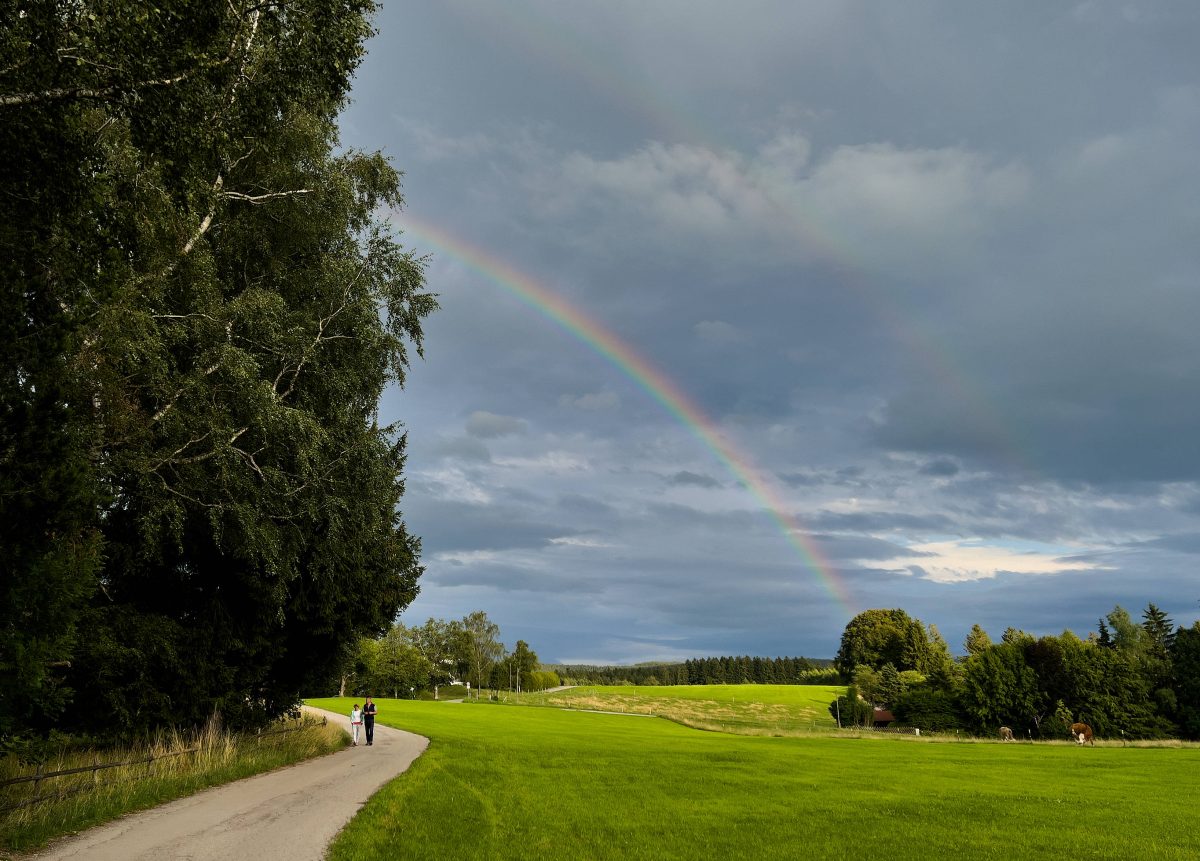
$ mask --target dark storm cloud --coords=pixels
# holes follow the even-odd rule
[[[404,510],[410,526],[421,536],[426,558],[439,552],[473,550],[506,550],[516,548],[540,548],[552,539],[562,535],[564,527],[538,519],[542,511],[531,512],[518,507],[495,504],[468,503],[449,500],[436,500],[422,494],[411,493]]]
[[[714,478],[708,475],[704,475],[692,472],[686,470],[682,470],[671,475],[666,478],[667,483],[671,485],[682,486],[693,486],[705,488],[713,488],[720,487],[721,483]]]
[[[826,479],[817,474],[799,473],[780,473],[776,476],[790,487],[811,487],[826,483]]]
[[[651,4],[385,3],[342,130],[346,145],[385,150],[406,173],[407,247],[431,255],[427,275],[443,309],[426,321],[425,356],[380,406],[408,432],[406,522],[423,540],[423,606],[451,618],[486,608],[509,639],[526,638],[543,658],[737,653],[832,655],[849,611],[832,598],[823,576],[841,580],[858,608],[898,606],[939,627],[956,649],[974,621],[998,637],[1009,624],[1037,633],[1090,629],[1117,602],[1133,611],[1151,600],[1185,623],[1197,610],[1193,568],[1200,511],[1200,317],[1199,200],[1200,8],[1190,3],[1087,2],[1014,8],[952,3],[769,2],[748,7],[702,4],[668,17]],[[818,575],[785,533],[786,518],[810,530],[833,568]],[[1029,559],[1082,566],[1055,574],[1003,572]],[[576,317],[544,313],[526,285],[569,303]],[[454,241],[439,246],[422,228],[430,223]]]
[[[845,513],[822,511],[806,516],[804,523],[814,530],[859,533],[873,533],[893,530],[914,532],[920,534],[936,533],[952,531],[957,524],[949,518],[939,514],[920,515],[891,511]]]
[[[1200,531],[1192,533],[1169,535],[1141,543],[1135,546],[1153,549],[1162,549],[1192,555],[1200,555]]]
[[[949,458],[936,458],[922,465],[919,470],[920,474],[925,475],[939,477],[951,477],[957,474],[960,470],[959,465]]]
[[[812,536],[826,558],[831,559],[841,567],[848,563],[852,564],[865,560],[884,560],[903,555],[916,556],[931,555],[884,539],[861,535],[834,535],[817,533]]]

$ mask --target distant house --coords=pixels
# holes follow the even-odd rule
[[[889,710],[876,707],[874,710],[873,721],[874,728],[884,728],[889,726],[895,719],[893,713]]]

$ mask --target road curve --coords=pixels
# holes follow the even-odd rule
[[[40,861],[142,861],[276,861],[321,861],[330,842],[377,789],[410,766],[429,744],[427,738],[376,724],[373,746],[360,745],[270,772],[217,787],[97,827],[58,842],[42,852],[28,857]],[[349,728],[348,716],[314,709],[309,709]]]

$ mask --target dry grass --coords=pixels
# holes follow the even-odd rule
[[[677,688],[644,688],[633,694],[626,688],[581,687],[544,695],[522,695],[525,703],[531,705],[545,705],[592,711],[651,715],[667,719],[691,728],[753,736],[798,736],[831,731],[833,722],[823,702],[819,705],[807,699],[789,697],[788,702],[764,702],[752,699],[754,685],[732,695],[713,698],[697,698],[694,691],[687,691],[691,696],[680,696]],[[784,691],[789,695],[799,694],[801,687],[797,685],[793,691]]]
[[[42,773],[84,768],[103,763],[129,763],[96,771],[91,770],[40,781],[0,787],[0,808],[14,808],[0,811],[0,851],[33,849],[56,837],[207,788],[337,750],[347,743],[344,730],[306,715],[303,719],[281,722],[260,734],[236,734],[223,729],[215,719],[196,732],[183,734],[173,731],[160,733],[147,744],[135,747],[64,750],[42,764]],[[0,781],[36,773],[38,765],[13,755],[0,759]]]

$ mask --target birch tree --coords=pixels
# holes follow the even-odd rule
[[[313,678],[330,677],[345,641],[382,634],[417,592],[419,541],[406,531],[399,508],[406,441],[401,426],[381,422],[376,407],[385,387],[403,385],[412,352],[422,354],[422,319],[437,306],[424,287],[423,261],[404,250],[379,213],[402,206],[398,172],[379,154],[341,151],[336,124],[370,29],[370,0],[34,2],[0,11],[0,145],[9,162],[0,182],[0,355],[3,359],[0,511],[8,572],[1,592],[0,733],[26,725],[128,729],[201,720],[216,707],[232,722],[255,722],[287,709]],[[59,585],[48,597],[36,587],[48,577]]]

